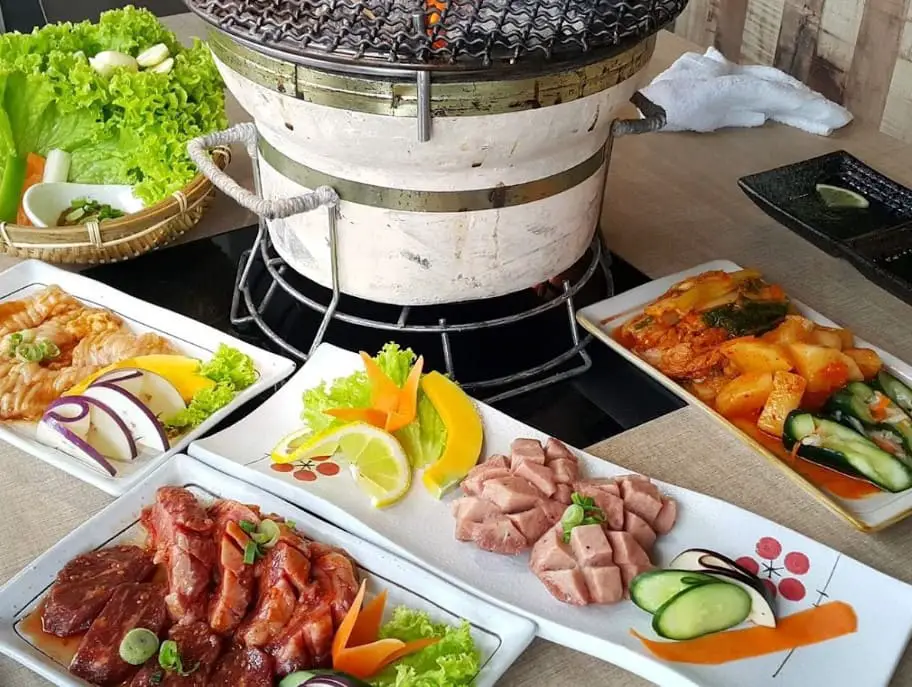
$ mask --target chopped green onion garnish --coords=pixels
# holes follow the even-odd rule
[[[257,531],[257,525],[252,522],[245,520],[240,520],[238,523],[239,527],[247,534],[251,534]]]
[[[285,525],[290,529],[294,530],[296,526],[295,522],[291,520],[285,520]]]
[[[182,668],[178,645],[174,640],[166,640],[160,644],[158,657],[159,665],[166,670],[178,670]]]
[[[258,544],[254,541],[248,541],[245,547],[243,561],[245,565],[252,565],[256,560],[258,553]]]
[[[268,549],[274,546],[278,541],[281,532],[277,522],[267,519],[260,522],[258,532],[252,535],[253,539],[264,548]]]

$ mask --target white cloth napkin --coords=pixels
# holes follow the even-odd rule
[[[667,114],[666,131],[688,131],[707,132],[726,127],[757,127],[771,120],[820,135],[828,135],[852,121],[851,113],[780,70],[765,66],[742,66],[729,61],[716,49],[711,47],[702,55],[692,52],[686,53],[642,90],[643,95],[664,108]]]

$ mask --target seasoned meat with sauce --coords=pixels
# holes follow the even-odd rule
[[[154,568],[151,555],[138,546],[121,545],[98,550],[79,556],[71,561],[58,573],[57,578],[48,595],[41,613],[42,627],[45,632],[61,637],[69,636],[85,632],[104,607],[118,586],[128,582],[142,582],[151,575]]]
[[[160,585],[152,583],[126,583],[118,587],[82,639],[69,667],[70,672],[90,683],[104,687],[118,685],[132,676],[138,669],[119,658],[119,647],[124,636],[134,628],[146,628],[160,635],[167,621],[167,611],[164,598],[164,590]]]
[[[214,523],[192,493],[183,488],[163,487],[157,491],[156,503],[143,512],[142,521],[150,536],[150,546],[155,550],[155,562],[166,566],[168,581],[168,593],[166,600],[171,617],[176,623],[205,619],[207,615],[208,593],[217,556],[217,550],[213,536]]]
[[[260,514],[244,504],[229,500],[216,502],[209,510],[209,515],[215,522],[216,539],[218,550],[218,584],[209,604],[209,624],[215,632],[222,634],[230,634],[240,625],[252,601],[255,583],[253,566],[244,563],[244,551],[251,539],[241,528],[239,523],[245,521],[257,526],[260,522]]]
[[[263,647],[279,635],[292,616],[299,595],[310,589],[311,562],[306,553],[308,545],[301,539],[283,531],[283,537],[257,564],[256,574],[259,579],[258,588],[258,600],[254,609],[247,617],[237,631],[236,638],[242,644],[252,647]],[[296,547],[289,540],[300,542]]]
[[[222,639],[213,633],[205,622],[197,621],[175,626],[170,630],[168,638],[176,642],[183,670],[187,675],[161,668],[157,655],[149,659],[129,683],[129,687],[206,687],[209,683],[209,677],[215,667],[222,649]]]
[[[273,661],[270,655],[256,648],[242,648],[236,647],[223,657],[219,662],[209,681],[209,687],[273,687]]]

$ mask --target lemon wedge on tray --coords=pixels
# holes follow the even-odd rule
[[[283,463],[309,459],[340,453],[350,466],[352,474],[359,488],[369,496],[374,507],[381,508],[391,505],[401,499],[411,487],[411,468],[405,452],[396,438],[383,430],[363,422],[355,422],[313,435],[305,428],[292,433],[283,438],[273,450],[271,457],[274,462]]]

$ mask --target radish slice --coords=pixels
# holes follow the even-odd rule
[[[96,467],[100,467],[110,475],[115,476],[117,472],[110,462],[90,444],[77,435],[66,426],[66,418],[62,422],[52,413],[47,413],[38,424],[37,435],[38,440],[71,456]]]
[[[166,451],[171,447],[162,425],[148,407],[138,398],[117,384],[103,382],[93,384],[85,390],[83,396],[98,400],[113,410],[126,426],[129,434],[134,441],[160,451]]]

